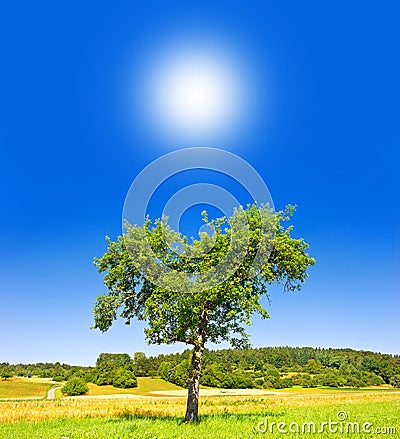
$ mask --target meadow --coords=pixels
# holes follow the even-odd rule
[[[14,377],[9,379],[4,380],[0,380],[0,398],[39,398],[47,396],[47,392],[55,383],[49,379],[37,378],[36,377],[30,378],[18,377]]]
[[[122,393],[120,389],[90,385],[89,396],[48,400],[43,398],[34,400],[0,400],[0,439],[69,439],[86,438],[90,439],[161,438],[240,438],[277,437],[298,438],[302,437],[335,438],[369,438],[379,436],[400,438],[400,391],[385,389],[356,390],[328,389],[294,389],[273,394],[253,395],[205,396],[205,391],[200,398],[200,423],[190,425],[183,423],[186,401],[185,397],[172,396],[178,387],[159,379],[140,378],[138,388],[121,390],[130,397],[119,397],[115,392]],[[22,380],[14,379],[0,382],[0,388],[5,386],[21,388]],[[329,431],[330,420],[337,423],[337,432]],[[157,390],[165,393],[161,396],[155,396],[150,393]],[[365,423],[371,424],[367,431],[362,430]],[[41,383],[48,388],[51,384],[47,381]],[[41,384],[31,380],[29,385]]]
[[[15,422],[0,423],[0,437],[10,439],[34,438],[49,439],[65,439],[90,438],[94,439],[155,438],[235,438],[278,437],[278,422],[280,430],[287,428],[284,437],[293,438],[303,437],[334,438],[370,438],[378,435],[396,438],[400,438],[399,411],[399,400],[389,399],[385,401],[346,402],[333,399],[313,399],[309,401],[290,398],[280,399],[218,397],[205,399],[200,405],[201,415],[199,423],[190,425],[183,423],[182,418],[184,407],[184,401],[173,400],[151,401],[136,400],[46,401],[34,404],[23,401],[23,413],[16,417],[26,419]],[[337,422],[337,432],[329,431],[328,421]],[[362,431],[367,422],[369,431]],[[299,433],[289,431],[290,427],[293,431],[298,427]],[[41,419],[32,422],[28,419]]]
[[[172,383],[170,383],[159,378],[138,377],[138,386],[134,388],[120,389],[116,388],[111,385],[99,386],[88,382],[89,392],[86,394],[96,396],[107,395],[126,394],[148,396],[154,391],[167,391],[178,390],[182,389],[182,388]]]

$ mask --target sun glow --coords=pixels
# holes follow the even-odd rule
[[[193,138],[200,142],[210,136],[218,136],[233,129],[238,122],[243,119],[248,94],[244,90],[246,82],[240,67],[240,63],[235,62],[226,53],[210,50],[206,50],[192,47],[184,50],[172,50],[167,52],[154,61],[150,73],[147,77],[144,93],[144,101],[149,118],[162,132],[189,139]]]

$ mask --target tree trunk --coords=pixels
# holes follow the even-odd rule
[[[185,418],[185,422],[196,422],[198,418],[199,386],[200,382],[202,364],[204,349],[207,325],[208,318],[206,313],[202,312],[202,321],[199,333],[193,351],[191,361],[191,375],[189,380],[188,391],[187,408]]]

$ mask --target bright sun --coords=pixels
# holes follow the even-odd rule
[[[235,69],[225,60],[215,54],[195,53],[185,53],[173,56],[158,65],[151,81],[151,95],[150,99],[152,112],[165,128],[181,133],[200,134],[217,132],[225,129],[234,119],[239,107],[239,96],[241,89]]]

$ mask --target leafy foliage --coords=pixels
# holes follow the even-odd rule
[[[281,388],[294,386],[311,387],[321,386],[342,387],[360,387],[381,385],[388,382],[383,378],[388,375],[392,377],[400,373],[400,358],[391,355],[348,349],[335,349],[276,347],[265,348],[234,350],[234,349],[210,351],[206,350],[204,356],[204,365],[201,380],[201,384],[208,386],[224,388],[254,387],[265,388]],[[162,355],[148,358],[148,369],[153,362],[160,365],[158,371],[160,376],[167,381],[177,384],[175,373],[176,365],[181,364],[183,358],[188,358],[190,352],[186,351],[181,354]],[[370,358],[374,359],[375,373],[369,370]],[[391,385],[396,382],[395,378],[390,381]],[[341,359],[339,367],[338,357]],[[291,375],[289,380],[287,374]]]
[[[125,369],[121,368],[116,370],[113,375],[112,382],[113,386],[119,388],[130,388],[137,387],[137,379],[135,375],[132,371]]]
[[[66,395],[71,396],[80,395],[88,392],[90,390],[89,389],[86,383],[81,378],[75,377],[71,377],[61,389],[61,392]]]
[[[390,383],[393,387],[400,388],[400,374],[395,374],[397,375],[393,375],[390,380]]]
[[[106,353],[101,353],[96,361],[96,366],[99,370],[104,371],[109,371],[117,367],[124,367],[131,366],[133,362],[129,354],[125,353],[120,354]]]
[[[126,235],[114,242],[107,238],[108,248],[103,257],[94,259],[100,273],[104,273],[104,282],[109,292],[98,297],[94,309],[94,328],[107,331],[119,314],[129,324],[134,318],[147,321],[148,325],[145,331],[147,342],[156,344],[181,342],[195,346],[198,342],[199,327],[206,323],[206,341],[217,343],[228,340],[233,346],[248,346],[248,336],[244,327],[251,323],[251,318],[254,313],[260,314],[262,318],[269,318],[268,313],[261,304],[262,295],[268,297],[267,286],[272,283],[281,283],[288,292],[298,289],[307,277],[306,269],[315,262],[306,252],[308,246],[303,239],[295,239],[290,236],[292,227],[284,228],[282,224],[291,218],[294,208],[289,206],[286,210],[275,214],[266,206],[258,207],[253,205],[245,209],[237,209],[231,218],[221,218],[209,221],[205,213],[203,219],[214,232],[212,237],[203,232],[199,239],[189,243],[187,238],[169,228],[166,218],[152,222],[148,219],[143,227],[129,227]],[[229,259],[223,270],[233,270],[229,277],[207,289],[202,288],[207,284],[204,273],[210,271],[225,259]],[[174,270],[168,286],[161,286],[153,281],[161,267],[153,262],[151,253],[155,254],[159,262]],[[263,235],[263,225],[266,221],[274,241],[269,243]],[[260,251],[267,256],[255,264]],[[143,249],[143,242],[149,243],[152,249]],[[243,255],[243,260],[239,264],[235,255]],[[267,250],[273,243],[273,248],[269,255]],[[175,246],[168,246],[166,242],[173,242]],[[236,243],[234,249],[230,248],[232,242]],[[231,259],[226,257],[231,251]],[[182,251],[175,251],[178,246]],[[191,281],[187,281],[189,273]],[[249,229],[247,234],[242,231]]]
[[[9,367],[2,367],[0,370],[0,377],[5,380],[12,377],[13,375],[13,374]]]
[[[121,354],[105,353],[101,353],[96,362],[96,367],[95,369],[89,378],[90,381],[98,385],[112,385],[121,388],[131,388],[137,386],[137,380],[133,370],[133,359],[126,353]]]

